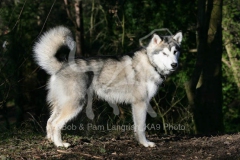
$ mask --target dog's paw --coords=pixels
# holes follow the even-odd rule
[[[67,148],[71,146],[71,144],[69,143],[60,143],[55,145],[58,147],[63,147]]]
[[[63,146],[66,148],[70,147],[72,145],[69,143],[63,143]]]
[[[153,142],[146,142],[148,143],[148,147],[156,147],[156,144]]]
[[[146,147],[155,147],[157,145],[153,142],[147,141],[149,142],[142,143],[142,145],[144,145]]]

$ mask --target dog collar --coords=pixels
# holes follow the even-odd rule
[[[163,80],[164,82],[166,80],[167,76],[162,74],[158,72],[157,67],[156,67],[152,65],[157,73],[158,73]]]
[[[165,81],[167,77],[166,76],[159,73],[160,77]]]

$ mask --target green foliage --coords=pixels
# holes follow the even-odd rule
[[[238,122],[240,119],[239,112],[240,114],[240,103],[238,103],[240,100],[240,74],[239,76],[240,68],[240,61],[239,57],[240,53],[240,47],[239,43],[240,39],[240,10],[238,1],[231,0],[229,1],[224,1],[223,12],[223,18],[222,22],[223,28],[223,37],[224,45],[226,49],[223,54],[223,61],[224,59],[223,68],[223,108],[225,127],[226,132],[232,132],[239,131],[240,129]]]

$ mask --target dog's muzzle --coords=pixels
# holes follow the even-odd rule
[[[172,63],[171,65],[173,69],[176,69],[178,66],[178,64],[176,63]]]

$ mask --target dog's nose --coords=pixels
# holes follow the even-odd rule
[[[175,68],[179,65],[177,63],[173,63],[170,65],[174,68]]]

